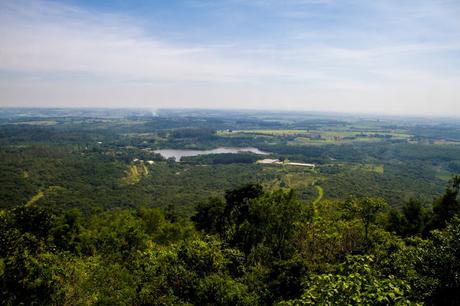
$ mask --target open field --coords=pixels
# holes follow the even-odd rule
[[[403,140],[408,140],[413,136],[404,132],[386,131],[377,131],[373,130],[367,131],[352,131],[341,128],[334,130],[313,130],[287,129],[265,130],[267,129],[257,130],[237,130],[231,131],[227,130],[223,131],[218,131],[217,135],[224,137],[255,136],[287,137],[289,145],[320,144],[349,143],[347,142],[372,142],[381,141],[382,139]]]

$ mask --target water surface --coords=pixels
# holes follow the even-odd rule
[[[269,154],[258,149],[254,147],[245,147],[241,148],[235,147],[219,147],[214,149],[208,150],[194,150],[172,149],[167,149],[155,150],[154,152],[163,155],[161,156],[167,159],[170,158],[175,158],[176,161],[180,161],[182,157],[194,156],[201,155],[212,154],[235,153],[250,152],[256,154],[265,155]]]

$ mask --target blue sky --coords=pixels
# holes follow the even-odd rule
[[[185,0],[181,1],[145,0],[66,0],[58,1],[36,0],[0,0],[0,106],[53,106],[168,107],[252,108],[399,114],[460,115],[460,2],[456,0],[379,1],[355,0]]]

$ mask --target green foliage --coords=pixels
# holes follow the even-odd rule
[[[460,270],[460,220],[457,215],[444,231],[433,231],[429,239],[425,240],[420,238],[409,240],[406,246],[393,254],[386,260],[383,261],[384,268],[391,273],[397,275],[408,282],[414,290],[414,296],[423,300],[431,305],[456,305],[456,301],[460,300],[460,278],[458,274]]]
[[[422,234],[424,230],[429,217],[428,212],[422,207],[422,203],[413,199],[411,199],[403,205],[401,213],[398,209],[393,209],[389,212],[387,229],[390,231],[406,237],[411,236],[418,235]]]
[[[183,304],[190,303],[202,305],[249,305],[257,302],[257,296],[248,292],[247,286],[233,278],[226,273],[228,265],[233,265],[225,255],[233,252],[224,248],[219,241],[211,239],[209,240],[196,240],[179,244],[167,249],[150,249],[143,253],[137,262],[139,272],[141,271],[142,282],[140,290],[140,298],[142,303],[147,304],[160,305],[164,303],[174,303]]]
[[[450,162],[448,165],[449,170],[453,172],[454,173],[460,173],[460,162],[458,161],[453,161],[455,162]]]
[[[369,228],[375,221],[379,212],[388,206],[387,205],[384,200],[376,198],[365,198],[360,200],[352,199],[348,200],[345,204],[346,208],[352,216],[356,216],[362,221],[364,228],[365,238],[368,242]]]
[[[294,252],[292,242],[292,240],[303,216],[303,210],[293,191],[286,191],[278,190],[264,195],[253,201],[250,206],[247,218],[242,224],[240,228],[236,230],[236,235],[244,238],[243,250],[248,250],[254,247],[262,245],[266,247],[270,250],[270,258],[285,259],[290,258]]]
[[[320,272],[329,271],[339,261],[344,258],[347,254],[358,253],[365,248],[366,241],[364,235],[361,222],[357,219],[350,220],[346,220],[333,216],[325,216],[321,212],[319,217],[312,222],[304,223],[295,241],[296,245],[310,271]],[[328,205],[328,208],[334,208]],[[340,214],[340,212],[335,213]]]
[[[433,216],[431,221],[429,225],[429,229],[435,229],[444,228],[446,225],[456,214],[460,213],[460,199],[458,198],[460,189],[460,176],[456,176],[449,182],[450,186],[446,190],[444,195],[436,202],[434,203],[433,210]]]
[[[0,258],[2,258],[2,271],[0,281],[0,298],[6,305],[31,304],[38,301],[41,306],[51,302],[56,291],[55,284],[55,276],[61,273],[59,267],[55,264],[57,257],[52,254],[54,247],[52,236],[55,218],[44,208],[19,206],[10,211],[0,217]]]
[[[280,305],[411,305],[415,304],[408,300],[406,296],[410,291],[409,285],[402,280],[398,279],[391,275],[386,277],[379,274],[372,266],[372,257],[368,256],[348,256],[346,262],[338,266],[338,271],[333,274],[323,274],[311,276],[305,284],[306,289],[300,298],[295,300],[280,303]]]
[[[203,229],[211,233],[217,233],[229,244],[240,249],[247,254],[253,252],[264,252],[269,249],[269,253],[259,257],[265,257],[265,260],[272,258],[283,259],[291,257],[293,252],[291,243],[302,216],[302,208],[293,191],[284,191],[280,190],[269,193],[263,194],[260,185],[249,185],[226,193],[225,198],[225,204],[215,199],[204,205],[198,206],[196,215],[192,218],[196,223],[198,228]]]
[[[215,234],[224,232],[225,212],[225,203],[221,199],[217,198],[211,198],[209,201],[202,204],[199,204],[196,208],[196,214],[192,217],[192,221],[194,221],[198,229],[206,231],[206,232]]]
[[[263,192],[261,185],[251,184],[226,192],[224,198],[213,197],[198,206],[191,222],[177,214],[172,206],[164,211],[158,208],[95,210],[89,216],[76,209],[52,210],[37,203],[0,211],[0,297],[4,305],[117,305],[310,305],[315,304],[338,305],[407,305],[417,303],[433,305],[454,305],[459,298],[460,280],[458,276],[460,269],[460,216],[454,212],[452,217],[446,219],[446,226],[421,239],[420,234],[429,216],[419,202],[409,201],[398,211],[391,210],[387,215],[386,202],[377,198],[353,198],[343,201],[322,200],[314,204],[300,202],[294,191],[286,189]],[[455,183],[437,203],[452,203],[457,188]],[[432,216],[445,216],[436,209]],[[406,239],[385,230],[390,229]]]
[[[91,255],[99,254],[112,257],[117,261],[123,262],[131,260],[136,253],[136,250],[144,250],[147,245],[147,236],[144,230],[142,221],[135,217],[133,213],[129,211],[115,211],[111,212],[106,212],[100,215],[93,216],[89,221],[87,226],[81,235],[82,243],[82,250],[84,254]]]

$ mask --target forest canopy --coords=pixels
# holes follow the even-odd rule
[[[362,305],[412,305],[424,303],[430,305],[454,305],[459,298],[460,286],[458,275],[460,264],[460,220],[459,177],[455,177],[442,197],[436,200],[432,210],[425,210],[413,201],[405,204],[402,210],[389,209],[383,200],[376,198],[352,198],[342,201],[324,201],[319,205],[304,205],[292,190],[264,191],[260,185],[252,184],[226,192],[224,198],[213,198],[197,207],[195,215],[189,220],[179,217],[172,212],[166,213],[157,208],[117,209],[84,216],[79,210],[71,209],[58,212],[35,205],[24,205],[2,211],[0,218],[0,263],[1,299],[5,305],[75,305],[79,304],[182,305],[309,305],[313,304]]]

